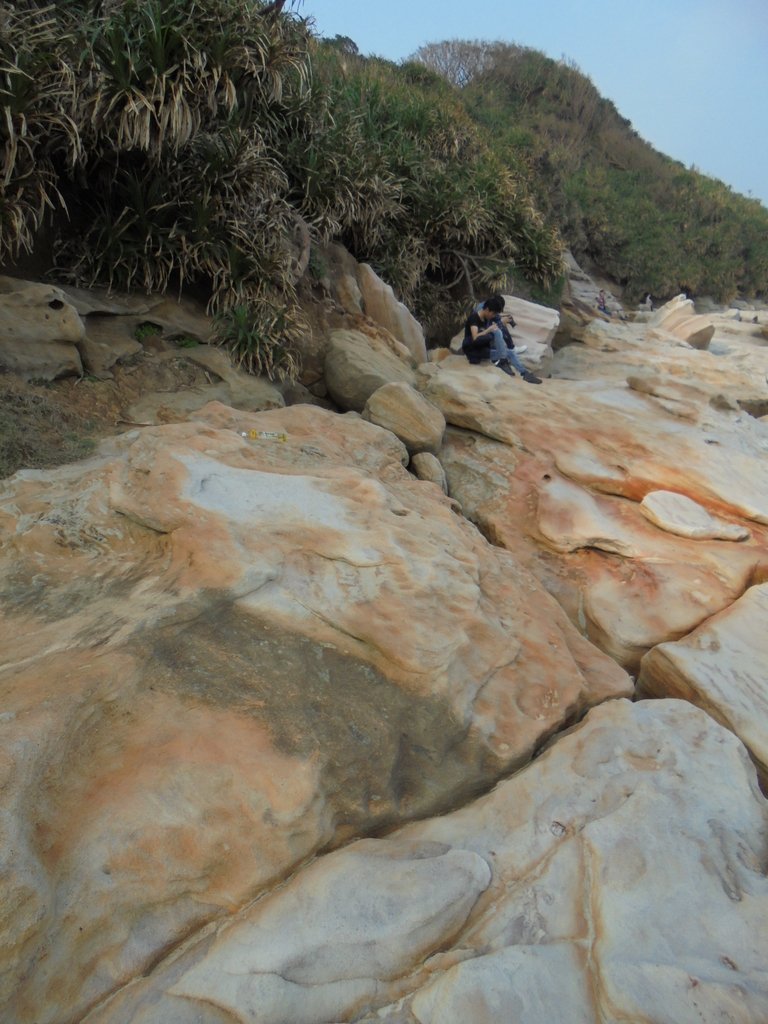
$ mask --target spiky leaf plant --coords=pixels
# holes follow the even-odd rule
[[[373,264],[429,327],[436,327],[436,310],[446,309],[446,295],[453,287],[466,294],[496,288],[514,272],[546,285],[561,273],[561,248],[555,230],[546,226],[531,201],[525,181],[504,164],[469,117],[455,90],[420,66],[397,67],[384,61],[362,60],[321,45],[316,60],[315,103],[323,90],[334,128],[324,135],[312,133],[290,163],[295,197],[304,217],[319,231],[330,229],[342,238],[356,256]]]
[[[73,166],[81,156],[81,139],[74,117],[78,84],[65,55],[72,38],[61,34],[52,6],[42,7],[28,0],[20,0],[14,6],[0,3],[0,264],[14,260],[23,252],[33,251],[34,238],[48,211],[64,203],[58,185],[60,166]]]
[[[250,0],[129,0],[101,5],[83,24],[84,45],[77,73],[88,85],[80,94],[79,114],[88,146],[84,175],[90,187],[78,189],[73,216],[76,228],[61,239],[56,249],[60,273],[81,284],[107,283],[114,287],[151,291],[180,290],[191,283],[208,285],[212,312],[248,305],[253,323],[270,323],[273,295],[281,295],[280,306],[295,306],[292,260],[285,240],[295,226],[296,212],[288,202],[288,180],[283,168],[286,140],[310,99],[306,25],[294,16],[264,16],[261,3]],[[282,373],[283,361],[248,359],[243,364]],[[65,0],[69,18],[88,5]]]
[[[306,326],[299,312],[295,308],[283,306],[279,295],[271,295],[270,300],[257,305],[237,304],[215,318],[214,341],[229,351],[236,365],[250,372],[276,381],[295,380],[299,375],[301,363],[297,344]]]

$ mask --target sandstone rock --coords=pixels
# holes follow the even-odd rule
[[[738,601],[678,642],[661,644],[643,658],[638,684],[643,695],[654,697],[679,697],[703,708],[714,718],[738,735],[748,748],[757,766],[764,790],[768,790],[768,691],[766,687],[766,666],[768,662],[768,635],[765,626],[768,621],[768,583],[749,588]]]
[[[207,314],[203,305],[189,298],[185,297],[180,300],[165,298],[159,303],[153,306],[146,319],[162,327],[164,337],[173,340],[181,338],[195,340],[202,344],[208,344],[213,338],[213,319]]]
[[[739,524],[727,523],[712,516],[702,506],[683,495],[667,491],[654,491],[647,494],[640,504],[640,510],[647,519],[668,532],[696,539],[704,538],[737,541],[747,539],[750,535],[749,529]]]
[[[66,300],[63,292],[55,287],[0,276],[0,368],[13,372],[27,379],[53,380],[58,377],[82,374],[82,364],[76,346],[84,337],[84,326],[76,311]]]
[[[331,333],[325,364],[325,380],[330,396],[344,410],[362,412],[370,396],[384,384],[399,382],[413,384],[415,379],[413,368],[380,339],[356,330],[336,330]]]
[[[217,401],[237,409],[247,411],[257,411],[281,408],[286,404],[281,392],[275,384],[264,378],[248,374],[234,367],[226,351],[212,346],[201,345],[184,350],[184,358],[204,368],[209,376],[210,383],[190,390],[148,392],[132,404],[128,411],[128,419],[141,424],[153,424],[176,421],[191,418],[208,403]],[[172,351],[158,357],[165,359],[174,359],[179,354]]]
[[[417,387],[443,414],[447,423],[473,430],[511,444],[519,443],[519,438],[512,423],[505,417],[503,410],[526,386],[517,378],[511,378],[489,363],[470,365],[463,355],[452,355],[441,361],[419,369]]]
[[[116,293],[106,288],[79,288],[62,283],[57,286],[64,294],[67,300],[83,318],[91,314],[107,314],[122,317],[142,317],[151,310],[163,304],[166,300],[161,296],[136,293]]]
[[[544,375],[548,374],[553,352],[552,345],[560,323],[560,316],[554,309],[513,296],[505,296],[505,310],[515,318],[516,326],[510,331],[517,346],[526,345],[528,350],[520,355],[521,361],[530,368]]]
[[[410,454],[422,452],[435,452],[439,449],[445,429],[445,420],[441,412],[417,392],[409,383],[387,383],[375,391],[367,401],[362,414],[363,418],[393,432],[406,446]]]
[[[288,1019],[321,1019],[329,1012],[334,1018],[352,1013],[362,1002],[372,1002],[382,982],[395,979],[413,964],[428,956],[463,925],[492,874],[486,860],[471,851],[448,851],[439,844],[389,851],[384,844],[372,842],[359,843],[312,867],[281,895],[262,906],[252,917],[227,931],[202,963],[192,967],[172,987],[169,994],[193,1002],[210,1000],[237,1017],[244,1004],[251,1007],[254,1018],[272,1024]],[[236,969],[232,951],[241,949]],[[240,977],[226,984],[234,968]],[[308,914],[307,897],[310,893],[311,909]]]
[[[563,475],[602,491],[639,500],[650,490],[676,490],[711,508],[716,507],[757,522],[768,523],[768,479],[762,469],[767,440],[756,422],[733,422],[703,405],[699,424],[688,426],[676,417],[664,415],[643,396],[620,388],[560,380],[546,381],[542,387],[528,387],[487,367],[469,367],[457,357],[431,366],[420,390],[442,411],[448,423],[474,430],[509,444],[556,453],[556,462]],[[679,486],[666,486],[674,479]],[[708,409],[713,419],[706,419]]]
[[[423,452],[415,455],[411,458],[410,467],[418,479],[424,480],[434,483],[446,494],[448,489],[446,476],[441,464],[437,458],[431,453],[427,452]]]
[[[743,531],[745,516],[762,521],[754,501],[768,484],[764,470],[765,439],[754,421],[725,420],[711,431],[650,406],[652,399],[642,393],[601,385],[552,380],[537,388],[500,383],[488,368],[453,366],[448,360],[420,374],[425,394],[459,430],[448,428],[440,454],[450,494],[492,542],[506,547],[542,581],[584,633],[631,672],[637,671],[641,656],[657,643],[679,639],[738,598],[750,581],[768,570],[768,532],[752,523],[753,543],[738,546],[718,540],[694,540],[666,534],[648,522],[638,505],[649,491],[673,490],[701,504],[710,514],[729,517]],[[703,402],[701,417],[720,417]]]
[[[526,769],[461,811],[405,827],[384,840],[359,843],[301,871],[287,886],[252,906],[122,992],[88,1019],[88,1024],[180,1024],[193,1018],[209,1024],[351,1021],[426,1024],[491,1024],[508,1019],[530,1024],[546,1021],[667,1020],[684,1024],[721,1019],[750,1024],[768,1016],[768,987],[762,925],[768,906],[764,863],[768,812],[742,744],[710,718],[684,702],[611,702],[596,710]]]
[[[111,377],[110,371],[115,364],[132,357],[143,351],[143,345],[135,338],[136,319],[130,317],[91,315],[86,318],[84,338],[78,344],[85,370],[89,373],[100,378]]]
[[[357,280],[360,290],[363,311],[370,318],[390,333],[408,349],[417,364],[427,361],[426,346],[422,327],[415,319],[404,304],[396,300],[392,288],[383,282],[367,264],[359,264],[357,270]]]
[[[4,484],[0,505],[0,665],[3,675],[2,837],[0,919],[6,970],[0,982],[0,1017],[24,1024],[77,1020],[195,931],[243,908],[317,851],[427,813],[439,813],[529,759],[547,737],[597,702],[632,692],[629,678],[578,634],[559,607],[506,552],[496,550],[455,513],[453,503],[406,472],[407,451],[394,435],[353,415],[341,417],[307,405],[253,415],[215,404],[185,423],[121,434],[89,462],[15,477]],[[463,855],[437,861],[433,931],[407,919],[392,930],[391,959],[372,953],[374,967],[422,955],[456,930],[487,878],[482,864]],[[296,990],[275,980],[275,1005]],[[410,882],[435,875],[428,865],[416,864]],[[326,962],[314,939],[316,970],[319,978]]]
[[[697,349],[706,349],[716,331],[708,315],[696,314],[693,302],[684,295],[679,295],[662,306],[652,314],[648,322],[651,327],[658,328],[671,333]]]
[[[319,258],[326,270],[326,286],[339,306],[353,314],[363,314],[363,304],[362,295],[357,280],[358,263],[350,253],[343,246],[336,244],[329,244],[319,249]]]
[[[699,400],[693,395],[749,410],[752,415],[761,415],[763,405],[768,412],[768,350],[749,341],[733,337],[727,339],[718,329],[708,351],[696,350],[673,336],[659,331],[647,332],[642,324],[619,324],[624,337],[612,334],[611,344],[600,347],[592,342],[602,330],[610,326],[595,322],[590,329],[581,332],[583,343],[570,345],[558,351],[552,362],[552,377],[572,380],[623,383],[631,379],[635,388],[640,377],[651,378],[663,387],[658,403],[669,412],[669,401],[683,401],[677,408],[690,410],[689,400]],[[600,357],[595,356],[593,348],[600,348]],[[678,392],[677,399],[672,396],[670,388]]]

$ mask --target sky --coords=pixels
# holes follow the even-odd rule
[[[571,59],[641,136],[663,153],[768,205],[768,0],[646,0],[636,4],[621,0],[426,0],[293,0],[294,11],[313,20],[315,34],[327,37],[348,36],[364,55],[375,55],[399,62],[427,43],[455,39],[509,42],[538,49],[554,59]]]

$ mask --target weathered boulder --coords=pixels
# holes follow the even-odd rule
[[[417,363],[425,362],[427,358],[423,329],[404,304],[397,300],[391,287],[381,280],[368,264],[359,264],[357,270],[357,281],[360,292],[362,309],[366,315],[390,333],[395,338],[405,346]]]
[[[410,467],[418,479],[428,481],[436,484],[443,492],[447,494],[447,478],[440,462],[432,453],[426,452],[421,452],[412,457],[410,463]]]
[[[404,382],[384,384],[368,398],[362,413],[363,418],[393,432],[405,445],[411,455],[421,452],[436,452],[440,447],[445,429],[445,419],[440,411],[410,385]]]
[[[768,988],[762,927],[768,908],[768,885],[764,870],[768,812],[742,744],[710,718],[683,702],[613,702],[596,710],[525,770],[459,812],[405,827],[384,840],[360,842],[302,870],[286,886],[238,913],[233,921],[204,936],[92,1014],[87,1024],[179,1024],[194,1019],[207,1024],[356,1021],[402,1024],[492,1024],[513,1019],[521,1024],[562,1021],[596,1024],[605,1020],[693,1022],[723,1020],[750,1024],[768,1017]]]
[[[136,318],[130,317],[107,315],[90,315],[86,317],[84,335],[78,346],[85,372],[100,378],[110,378],[112,368],[118,363],[137,355],[142,352],[144,347],[136,337]]]
[[[649,333],[643,324],[609,324],[594,320],[590,326],[576,330],[580,344],[571,344],[557,351],[551,367],[552,377],[571,380],[624,383],[630,380],[636,389],[641,378],[646,378],[649,393],[657,390],[657,384],[667,392],[658,394],[662,405],[671,397],[668,389],[675,389],[678,399],[685,395],[686,401],[696,395],[705,401],[725,402],[736,408],[743,408],[757,416],[768,410],[768,349],[733,337],[726,341],[718,331],[708,351],[694,349],[673,335],[659,330]]]
[[[240,410],[252,412],[285,407],[285,399],[276,385],[265,378],[248,374],[233,366],[227,351],[206,344],[184,349],[184,358],[205,369],[208,382],[189,389],[180,389],[169,393],[168,389],[146,392],[128,408],[128,419],[134,423],[148,425],[187,419],[210,402],[219,402]],[[177,357],[179,353],[171,351],[158,354],[157,359],[168,361]]]
[[[363,314],[362,297],[357,280],[358,263],[343,245],[331,243],[318,249],[318,256],[322,273],[321,281],[324,288],[332,297],[337,304],[349,313]]]
[[[174,349],[179,341],[191,351],[195,345],[207,345],[213,334],[213,322],[201,304],[187,297],[176,300],[160,296],[115,294],[102,289],[87,290],[63,286],[62,291],[84,320],[85,334],[79,346],[85,368],[89,373],[101,377],[109,376],[114,365],[149,349],[163,352]],[[226,401],[226,394],[217,394],[202,398],[197,407],[214,398]]]
[[[516,326],[510,330],[516,347],[524,344],[528,350],[519,355],[523,363],[536,371],[546,375],[549,371],[553,354],[552,345],[560,323],[560,317],[557,310],[513,296],[506,295],[505,300],[505,310],[515,318]]]
[[[646,327],[641,324],[613,319],[592,318],[581,324],[572,326],[570,334],[572,339],[593,351],[586,357],[591,363],[594,359],[593,352],[622,352],[635,346],[644,344],[646,340]]]
[[[394,435],[354,415],[340,416],[306,405],[251,415],[214,403],[188,422],[130,432],[114,439],[91,461],[47,472],[21,473],[5,482],[0,499],[0,669],[3,681],[0,927],[6,964],[0,983],[0,1017],[20,1024],[73,1022],[199,928],[238,911],[317,851],[414,817],[444,811],[529,759],[547,737],[597,702],[632,692],[629,677],[577,633],[557,604],[509,554],[492,548],[443,495],[406,472],[407,451]],[[440,860],[456,879],[435,904],[441,923],[410,940],[396,957],[418,955],[439,945],[443,927],[454,931],[487,877],[474,857]],[[467,891],[464,911],[451,893]],[[417,863],[413,880],[431,872]]]
[[[325,382],[330,396],[343,410],[362,412],[370,396],[384,384],[398,382],[413,384],[415,380],[414,368],[404,349],[391,346],[380,335],[365,333],[361,330],[338,329],[331,332],[325,362]]]
[[[677,296],[662,306],[649,317],[647,324],[652,330],[657,328],[670,333],[697,349],[707,349],[715,331],[710,316],[696,313],[694,303],[683,294]]]
[[[82,365],[77,346],[84,336],[84,325],[77,312],[60,289],[49,285],[36,284],[7,277],[0,277],[0,368],[30,379],[52,380],[58,377],[82,374]]]

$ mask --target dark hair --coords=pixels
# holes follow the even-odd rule
[[[485,300],[484,304],[484,308],[494,313],[499,314],[503,312],[505,307],[505,301],[503,295],[494,295]]]

